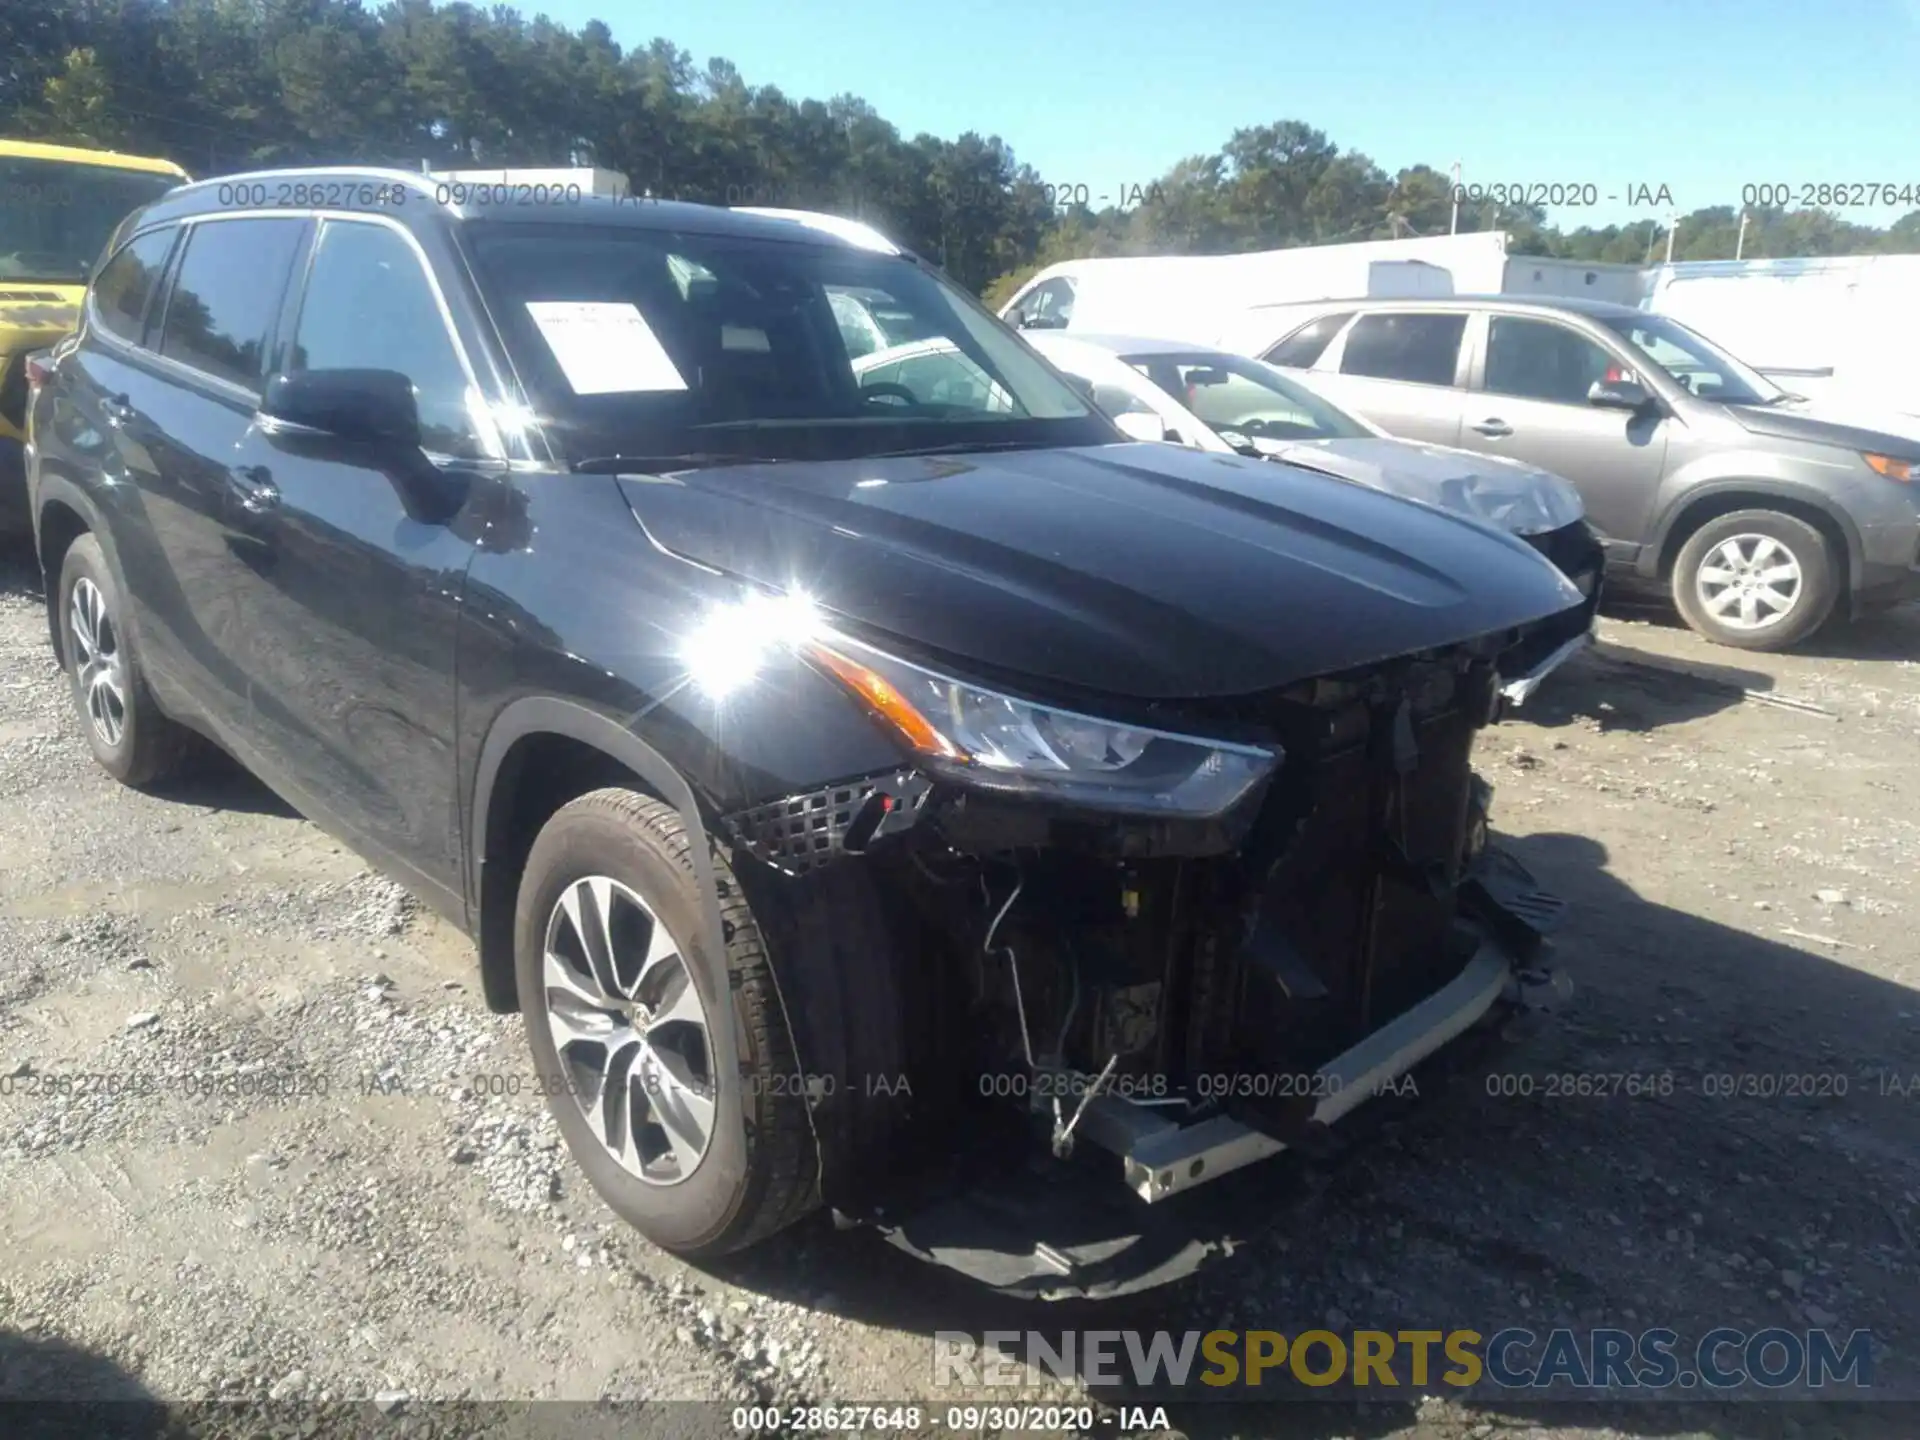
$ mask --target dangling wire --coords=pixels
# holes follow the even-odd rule
[[[997,953],[1004,953],[1009,967],[1020,1027],[1024,1055],[1030,1069],[1038,1069],[1033,1053],[1023,995],[1017,958],[1011,945],[1003,946],[999,952],[994,949],[994,941],[1002,921],[1022,892],[1025,879],[1016,868],[1016,879],[1013,889],[992,919],[983,944],[983,952],[990,958],[995,957]],[[986,877],[982,873],[980,880],[983,902],[991,906],[991,896]]]

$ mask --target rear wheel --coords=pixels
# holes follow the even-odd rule
[[[743,1248],[796,1221],[817,1203],[817,1165],[807,1106],[759,925],[723,856],[711,856],[725,937],[724,954],[709,954],[703,942],[702,903],[686,830],[673,808],[633,791],[611,787],[582,796],[555,813],[534,842],[518,895],[515,948],[518,994],[541,1086],[572,1154],[602,1199],[651,1241],[684,1256],[712,1256]],[[717,1026],[731,1026],[740,1066],[729,1074],[716,1057]]]
[[[1676,560],[1672,577],[1672,597],[1689,626],[1716,643],[1756,651],[1779,651],[1806,637],[1830,617],[1838,597],[1842,564],[1825,536],[1800,518],[1768,510],[1743,510],[1713,519],[1688,539]]]
[[[123,784],[139,787],[163,780],[182,770],[198,749],[196,735],[161,712],[147,685],[126,621],[126,601],[97,541],[91,534],[78,537],[66,551],[61,570],[58,600],[63,654],[85,739],[98,763]]]

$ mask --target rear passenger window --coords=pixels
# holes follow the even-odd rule
[[[1267,352],[1262,358],[1273,365],[1294,368],[1309,368],[1316,364],[1332,340],[1352,317],[1352,312],[1321,316],[1292,333]]]
[[[1466,322],[1465,314],[1363,314],[1346,338],[1340,369],[1344,374],[1448,386],[1455,382],[1458,353]]]
[[[96,323],[113,335],[136,344],[141,341],[147,306],[172,247],[176,229],[169,226],[140,236],[121,249],[106,265],[92,284]]]
[[[289,218],[204,221],[189,227],[186,249],[167,303],[160,353],[183,364],[259,393],[265,345],[281,303],[306,221]]]

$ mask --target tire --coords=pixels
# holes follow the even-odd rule
[[[160,711],[146,682],[134,642],[125,624],[127,606],[122,590],[94,535],[79,536],[66,551],[60,574],[58,608],[62,653],[84,736],[98,764],[129,787],[144,787],[180,774],[195,753],[197,736]]]
[[[1827,538],[1806,521],[1778,512],[1752,508],[1717,517],[1693,534],[1678,553],[1672,576],[1672,596],[1688,626],[1717,644],[1754,651],[1780,651],[1808,636],[1830,618],[1838,598],[1843,565]],[[1721,599],[1728,614],[1716,612],[1715,599]],[[1777,596],[1790,602],[1778,608]]]
[[[726,944],[724,956],[708,955],[702,945],[702,903],[686,830],[673,808],[629,789],[592,791],[561,808],[541,830],[531,850],[517,896],[515,930],[516,985],[539,1082],[573,1157],[609,1206],[657,1246],[694,1259],[744,1249],[800,1219],[818,1204],[817,1156],[806,1101],[759,925],[724,857],[711,856]],[[713,1060],[711,1027],[731,1020],[740,1057],[737,1075],[723,1075]],[[617,957],[604,984],[594,980],[582,932],[610,939],[603,952]],[[555,1028],[556,1012],[576,1037],[607,1032],[616,1043],[571,1038],[564,1056]],[[599,1127],[588,1119],[591,1098],[609,1091],[627,1106],[594,1105]],[[616,1011],[594,1011],[581,997],[614,998]],[[699,1009],[699,1045],[686,1006],[688,986]],[[653,947],[662,926],[671,955]],[[708,1103],[706,1135],[699,1137],[703,1098]],[[551,947],[565,973],[549,973]],[[626,1083],[604,1086],[607,1072]]]

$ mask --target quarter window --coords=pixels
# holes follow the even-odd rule
[[[1437,385],[1454,384],[1458,355],[1466,320],[1465,314],[1433,313],[1363,314],[1347,336],[1340,369],[1345,374]]]
[[[229,219],[199,223],[189,227],[186,248],[167,306],[160,348],[164,356],[259,393],[265,345],[277,314],[305,224],[302,219]]]
[[[330,220],[323,228],[308,279],[288,365],[288,370],[379,369],[401,372],[413,383],[424,448],[445,455],[474,459],[485,453],[473,428],[467,403],[468,378],[419,258],[403,237],[383,224]]]
[[[172,248],[176,231],[170,226],[141,235],[119,251],[103,269],[92,285],[96,322],[109,333],[136,344],[142,339],[147,307]]]

